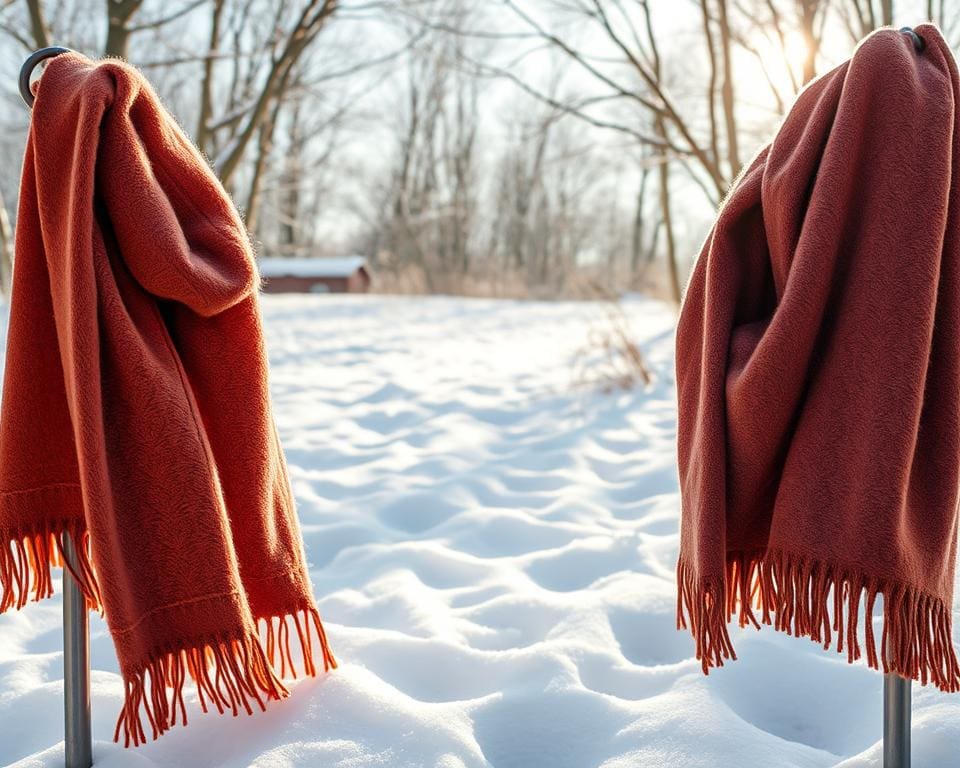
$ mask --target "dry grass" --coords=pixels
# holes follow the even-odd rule
[[[575,384],[584,387],[598,387],[606,392],[631,389],[639,384],[645,387],[652,383],[653,375],[646,363],[641,349],[634,339],[629,323],[618,296],[594,281],[587,289],[593,292],[593,298],[603,301],[604,319],[589,330],[587,343],[577,353],[575,359]]]

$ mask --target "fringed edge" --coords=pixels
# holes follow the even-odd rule
[[[90,537],[82,523],[74,522],[55,527],[51,526],[30,533],[10,532],[0,532],[0,614],[12,608],[20,611],[30,600],[39,601],[50,597],[54,594],[51,567],[59,567],[68,569],[80,587],[88,608],[103,613],[99,586],[91,560]],[[67,562],[64,553],[64,534],[70,535],[77,562],[72,565]]]
[[[736,660],[736,655],[727,628],[723,610],[724,598],[724,586],[710,583],[698,583],[692,572],[681,559],[677,568],[677,581],[678,587],[676,616],[678,629],[689,629],[694,637],[696,648],[696,659],[701,660],[704,674],[708,673],[710,667],[722,667],[725,659]]]
[[[208,712],[208,700],[220,714],[230,710],[235,718],[242,709],[249,715],[253,713],[252,703],[265,710],[264,699],[280,699],[289,695],[289,691],[277,677],[267,660],[257,636],[251,633],[241,638],[225,638],[213,640],[193,647],[160,654],[135,673],[124,675],[125,696],[114,734],[114,741],[119,742],[122,730],[125,747],[141,745],[147,741],[141,711],[146,715],[154,740],[177,724],[178,714],[183,725],[187,725],[187,713],[183,697],[183,686],[188,674],[195,683],[202,711]]]
[[[297,675],[291,651],[289,621],[292,620],[301,645],[303,669],[311,677],[317,674],[313,651],[312,627],[319,641],[325,672],[338,666],[330,649],[317,608],[309,607],[290,614],[261,618],[265,625],[265,647],[257,631],[239,639],[216,639],[194,647],[160,654],[132,675],[124,675],[125,700],[115,728],[114,741],[119,742],[122,731],[125,747],[141,745],[147,741],[142,714],[146,716],[154,740],[180,722],[187,725],[187,713],[183,697],[183,685],[188,675],[195,683],[201,708],[205,714],[208,710],[208,701],[221,714],[230,711],[236,717],[243,709],[248,715],[253,713],[253,704],[265,711],[265,700],[280,700],[290,694],[281,680],[289,672],[295,679]],[[281,667],[279,676],[275,673],[278,655]]]
[[[696,658],[701,661],[705,675],[711,667],[722,667],[724,659],[737,659],[726,626],[736,616],[740,627],[765,624],[793,636],[806,637],[828,649],[834,644],[839,654],[846,648],[848,663],[857,662],[865,651],[868,666],[934,686],[946,692],[960,691],[960,667],[952,641],[952,619],[950,605],[909,585],[868,578],[857,572],[782,552],[768,552],[760,554],[728,554],[723,585],[697,580],[691,567],[681,558],[677,566],[677,627],[690,630],[696,642]],[[876,596],[883,595],[883,627],[879,654],[872,619]],[[864,598],[864,649],[860,646],[858,631],[861,602]]]
[[[323,661],[324,672],[337,668],[338,664],[330,649],[318,610],[311,606],[286,615],[263,617],[257,620],[264,623],[265,652],[270,664],[276,669],[278,656],[281,677],[286,677],[288,668],[292,677],[296,680],[297,675],[290,646],[290,633],[289,620],[292,619],[300,644],[304,671],[307,676],[315,676],[317,672],[314,658],[311,628],[315,631],[320,644],[320,650]]]
[[[266,650],[256,630],[242,638],[214,638],[197,646],[162,652],[132,674],[124,674],[125,697],[113,739],[119,741],[122,730],[125,747],[147,742],[141,712],[146,715],[154,740],[177,723],[179,713],[184,726],[188,720],[183,699],[183,685],[188,675],[195,682],[202,711],[208,712],[208,700],[221,714],[230,709],[235,717],[241,708],[251,715],[253,702],[264,711],[264,699],[281,699],[290,694],[280,678],[297,674],[290,645],[290,619],[300,641],[303,671],[309,676],[316,676],[313,631],[319,640],[324,672],[337,668],[318,610],[311,605],[289,614],[264,617]],[[90,535],[81,523],[68,523],[27,534],[0,532],[0,614],[12,608],[21,610],[31,599],[36,602],[54,595],[51,567],[67,568],[79,585],[89,609],[103,613],[100,588],[91,559]],[[65,534],[70,535],[75,563],[66,557]],[[281,669],[279,678],[275,669],[278,655]]]

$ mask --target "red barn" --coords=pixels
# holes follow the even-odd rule
[[[363,293],[368,291],[371,281],[365,258],[361,256],[350,256],[338,258],[286,258],[280,257],[262,258],[258,260],[261,276],[263,280],[262,290],[267,293]]]

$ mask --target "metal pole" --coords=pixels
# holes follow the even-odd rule
[[[84,597],[79,586],[68,569],[63,568],[63,629],[64,665],[65,768],[90,768],[92,764],[89,633],[88,613]],[[63,533],[64,556],[74,568],[77,562],[75,546],[68,533]]]
[[[92,764],[92,742],[90,686],[89,628],[87,607],[81,590],[68,569],[63,568],[63,595],[64,699],[65,768],[90,768]],[[70,51],[66,48],[55,46],[41,49],[30,55],[21,68],[19,78],[19,91],[26,105],[32,108],[35,99],[30,89],[30,80],[33,69],[39,62]],[[70,536],[64,531],[63,546],[65,560],[78,571],[75,545]]]
[[[884,689],[883,768],[911,768],[911,680],[904,678],[892,673],[887,673],[884,680]],[[899,31],[911,37],[918,55],[924,51],[926,43],[911,27],[902,27]],[[883,649],[889,658],[888,649]]]
[[[889,673],[884,676],[884,689],[883,768],[910,768],[911,762],[911,681],[893,673]]]

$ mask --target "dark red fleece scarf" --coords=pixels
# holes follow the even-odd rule
[[[288,694],[274,667],[279,654],[280,678],[294,669],[289,644],[292,623],[301,643],[305,674],[315,675],[313,632],[325,670],[335,666],[314,601],[286,467],[271,412],[265,351],[257,299],[258,275],[245,230],[227,194],[139,73],[117,60],[97,64],[71,52],[51,60],[38,86],[22,174],[0,428],[0,612],[52,594],[50,567],[61,563],[62,534],[67,531],[79,545],[78,577],[90,607],[103,611],[115,644],[127,695],[114,737],[136,745],[145,741],[144,713],[155,738],[187,715],[181,691],[187,675],[197,684],[201,706],[236,713]],[[262,646],[257,621],[264,624],[266,647]]]
[[[926,47],[918,52],[908,35],[886,28],[861,41],[852,58],[803,89],[772,142],[762,149],[737,181],[698,257],[684,298],[677,332],[678,452],[682,505],[677,620],[692,631],[704,671],[735,656],[726,625],[736,615],[740,625],[765,623],[845,652],[851,662],[865,652],[868,664],[951,691],[960,690],[960,672],[950,631],[960,482],[960,98],[956,61],[936,27],[917,27]],[[883,595],[883,636],[875,639],[871,617],[877,595]],[[861,607],[868,618],[858,632]]]

